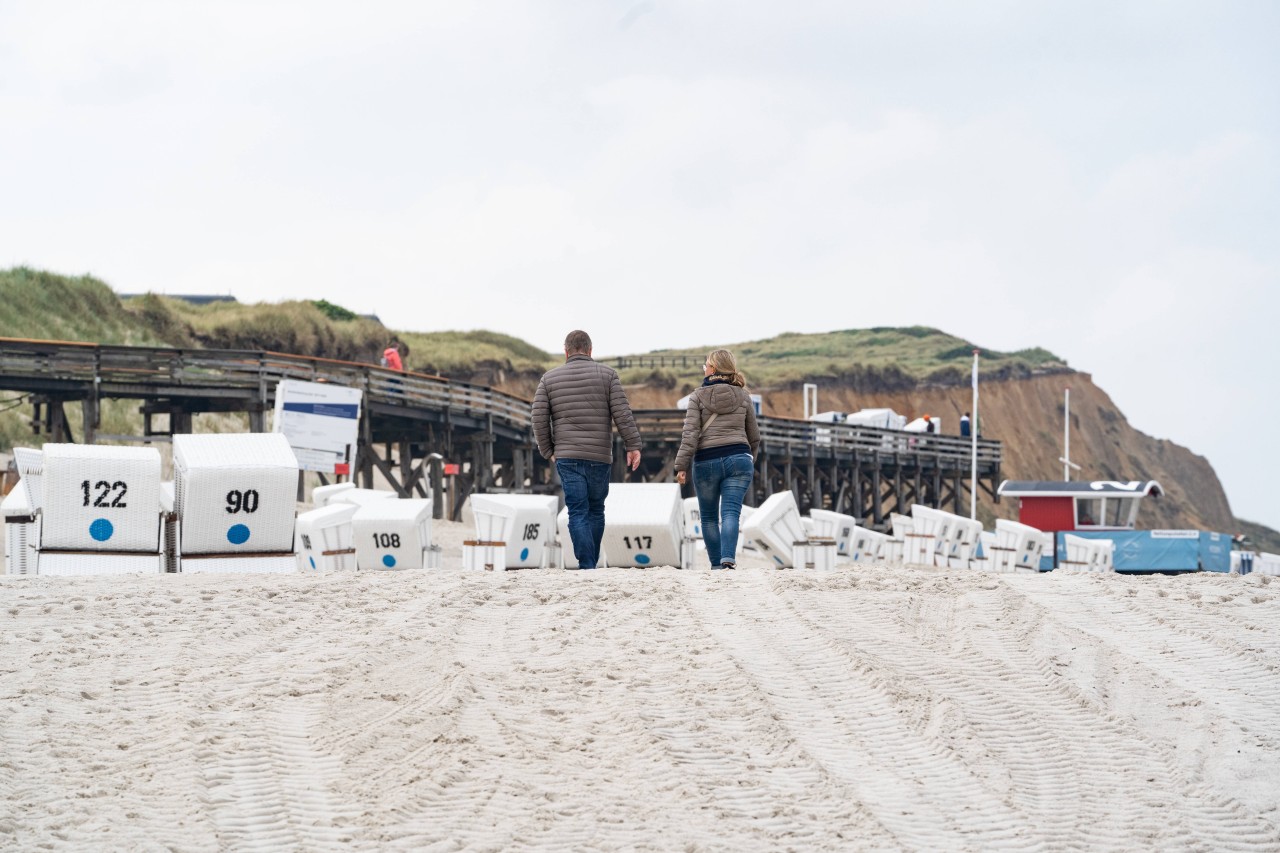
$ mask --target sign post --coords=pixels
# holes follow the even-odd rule
[[[978,402],[979,350],[975,348],[973,352],[974,358],[972,376],[972,409],[973,415],[970,426],[971,448],[971,520],[976,519],[976,504],[978,487],[977,470],[977,444],[979,415]]]
[[[339,385],[282,379],[276,386],[273,431],[285,434],[297,458],[300,469],[336,475],[349,473],[353,448],[357,446],[362,390]]]

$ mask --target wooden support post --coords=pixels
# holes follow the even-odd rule
[[[884,515],[882,501],[881,468],[880,455],[878,451],[873,453],[872,482],[871,496],[872,500],[872,514],[874,526],[878,529],[882,528],[884,521]]]
[[[95,444],[96,429],[99,423],[98,412],[98,401],[96,397],[91,397],[81,401],[82,415],[82,433],[86,444]]]

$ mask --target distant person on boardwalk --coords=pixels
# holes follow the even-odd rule
[[[554,462],[563,487],[570,536],[580,569],[596,569],[605,525],[604,503],[609,491],[613,444],[612,429],[615,425],[625,444],[627,469],[635,471],[640,463],[641,438],[628,402],[616,371],[591,359],[592,342],[586,331],[571,331],[564,342],[565,363],[545,373],[537,387],[532,407],[532,427],[540,455]]]
[[[936,430],[935,424],[930,415],[926,414],[922,417],[925,422],[925,432],[932,435]]]
[[[397,341],[393,340],[384,350],[381,361],[382,366],[393,370],[400,371],[404,370],[400,349],[402,345]]]
[[[965,412],[960,419],[960,433],[961,437],[971,437],[971,424],[969,412]]]
[[[729,350],[719,349],[710,353],[704,365],[704,382],[690,397],[674,467],[677,481],[684,485],[692,463],[693,480],[699,505],[702,533],[712,569],[734,569],[742,504],[754,476],[754,458],[761,442],[753,403],[745,387],[745,377],[738,369],[734,355]]]

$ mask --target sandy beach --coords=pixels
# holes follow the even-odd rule
[[[260,850],[746,849],[843,850],[1280,849],[1280,585],[1260,576],[992,575],[974,572],[845,566],[829,573],[774,571],[747,557],[736,572],[645,570],[461,572],[460,543],[470,528],[436,521],[447,562],[444,571],[266,576],[0,577],[0,846],[7,849]]]

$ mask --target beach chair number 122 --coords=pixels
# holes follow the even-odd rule
[[[127,504],[123,500],[127,492],[127,484],[122,481],[109,482],[104,480],[100,480],[93,484],[92,488],[98,490],[98,494],[93,498],[92,507],[103,507],[126,508]],[[80,484],[84,494],[83,506],[90,506],[91,489],[90,480],[85,480]],[[118,494],[108,503],[107,499],[113,490],[118,490]]]

